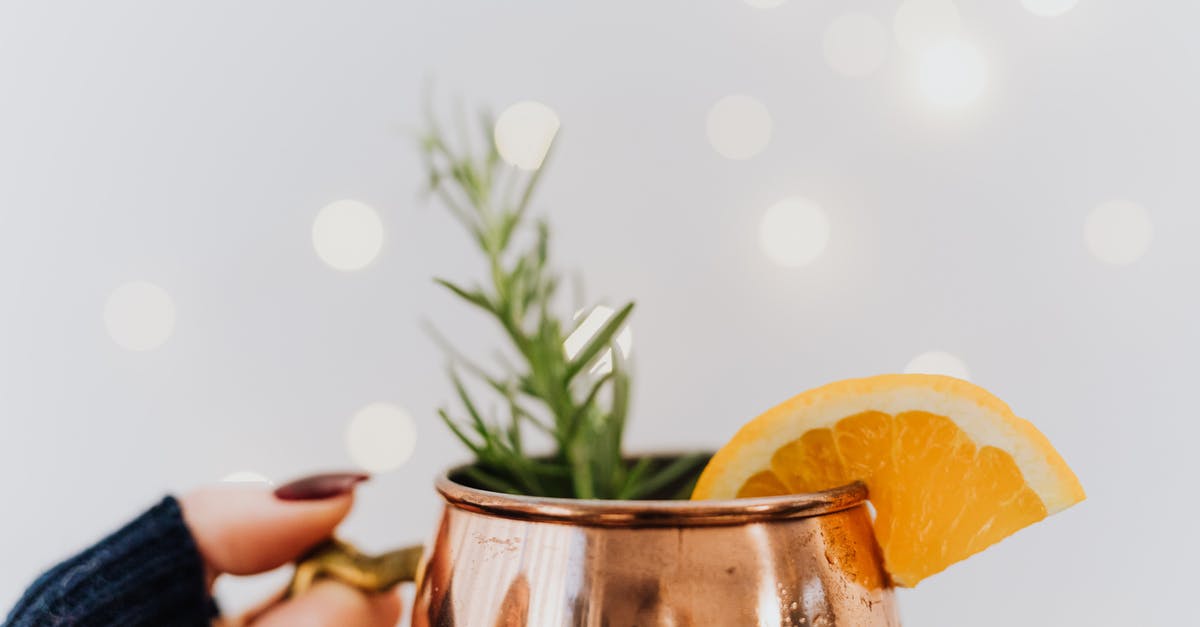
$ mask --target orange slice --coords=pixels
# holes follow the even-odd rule
[[[790,494],[823,490],[855,481],[866,483],[876,513],[875,528],[887,570],[896,584],[909,587],[1027,526],[1086,498],[1078,479],[1043,434],[988,391],[965,381],[941,375],[886,375],[837,382],[801,394],[777,406],[745,425],[709,462],[695,488],[692,499],[720,499]]]

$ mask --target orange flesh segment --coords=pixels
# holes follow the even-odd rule
[[[876,533],[888,572],[898,585],[911,585],[987,547],[1048,515],[1042,500],[1027,484],[1010,453],[991,446],[978,447],[950,418],[922,411],[907,411],[894,416],[873,410],[841,419],[828,428],[815,428],[779,448],[771,459],[770,469],[755,474],[738,489],[737,497],[771,496],[823,490],[859,480],[867,484],[876,513]]]

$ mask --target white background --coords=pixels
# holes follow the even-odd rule
[[[840,378],[901,370],[917,353],[936,348],[960,356],[973,376],[1041,428],[1080,475],[1090,499],[901,594],[906,625],[1178,625],[1193,611],[1198,419],[1195,408],[1200,214],[1197,164],[1200,100],[1200,4],[1086,0],[1056,19],[1037,17],[1015,0],[959,3],[964,32],[987,64],[982,96],[955,111],[931,107],[914,86],[912,60],[890,34],[897,1],[793,1],[766,11],[735,0],[648,2],[415,1],[397,2],[60,2],[3,0],[0,17],[0,603],[7,607],[41,568],[94,540],[161,496],[247,469],[282,480],[315,470],[352,466],[343,441],[348,419],[363,406],[380,400],[406,407],[416,419],[418,444],[408,464],[367,484],[344,533],[374,550],[424,537],[436,514],[431,476],[464,454],[433,414],[451,396],[440,353],[418,326],[426,318],[482,355],[501,340],[480,317],[430,284],[433,273],[468,280],[480,275],[479,259],[443,209],[418,201],[421,172],[409,133],[419,124],[424,80],[433,77],[439,98],[502,107],[527,98],[550,104],[563,121],[558,150],[535,208],[552,219],[559,266],[583,273],[593,301],[636,299],[634,449],[715,447],[754,414],[806,388]],[[314,253],[310,229],[320,207],[348,197],[376,208],[385,229],[381,254],[362,271],[342,273]],[[178,315],[172,336],[156,351],[124,351],[107,334],[102,311],[112,289],[133,280],[148,280],[169,292]],[[823,254],[803,268],[778,267],[760,249],[757,228],[765,208],[788,196],[805,196],[825,209],[832,231]],[[1091,209],[1112,199],[1130,199],[1148,210],[1155,234],[1146,255],[1126,266],[1107,265],[1089,254],[1082,225]],[[770,110],[774,129],[766,149],[747,161],[722,158],[706,139],[706,114],[715,101],[734,93],[750,94]],[[851,9],[875,16],[888,30],[881,67],[854,79],[835,72],[821,50],[826,27]]]

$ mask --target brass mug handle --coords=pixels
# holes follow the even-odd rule
[[[404,581],[415,581],[424,549],[421,545],[409,546],[375,556],[366,555],[348,543],[334,538],[315,547],[297,561],[294,573],[285,596],[290,597],[301,594],[307,590],[317,581],[324,578],[333,579],[369,593],[385,591]]]

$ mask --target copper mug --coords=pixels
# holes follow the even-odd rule
[[[899,626],[893,590],[882,567],[861,483],[809,494],[721,501],[639,500],[588,500],[515,496],[468,487],[453,469],[436,480],[435,487],[446,503],[428,552],[416,546],[376,557],[363,555],[344,543],[332,542],[317,549],[298,565],[292,591],[303,589],[319,576],[334,577],[365,589],[383,590],[406,578],[417,582],[412,618],[413,627],[690,626],[742,627]]]

